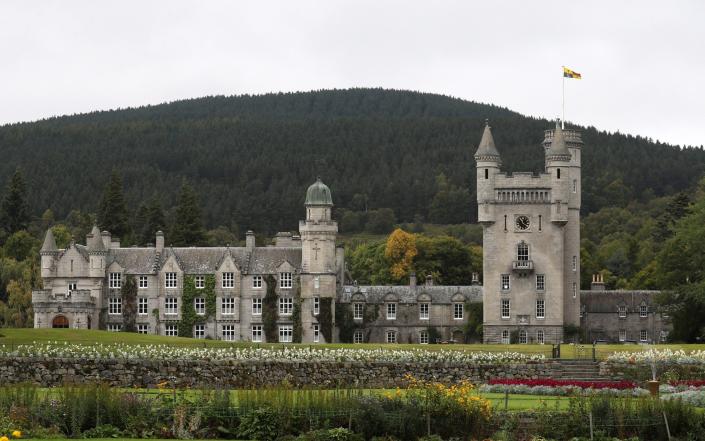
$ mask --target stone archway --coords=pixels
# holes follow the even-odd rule
[[[65,315],[56,315],[52,321],[52,328],[69,328],[69,322]]]

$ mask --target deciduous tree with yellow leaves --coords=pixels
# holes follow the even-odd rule
[[[408,276],[412,267],[414,259],[418,252],[416,245],[416,235],[405,232],[401,229],[397,228],[387,239],[385,250],[385,257],[390,261],[390,272],[393,278],[398,281]]]

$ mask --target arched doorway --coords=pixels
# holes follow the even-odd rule
[[[52,328],[69,328],[69,322],[67,318],[62,315],[58,315],[53,319],[52,324]]]
[[[465,343],[464,335],[463,331],[459,330],[454,330],[452,334],[452,336],[453,342],[458,344]]]

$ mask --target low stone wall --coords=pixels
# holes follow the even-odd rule
[[[45,386],[56,386],[68,383],[100,382],[119,387],[132,387],[149,388],[165,381],[171,386],[173,381],[179,387],[254,387],[288,385],[299,387],[332,387],[353,386],[371,388],[391,388],[404,385],[404,376],[409,374],[419,379],[453,383],[463,380],[478,382],[494,378],[552,378],[560,367],[556,361],[548,361],[500,364],[402,363],[376,362],[299,362],[277,361],[216,361],[108,359],[18,358],[0,358],[0,384],[28,382]]]
[[[650,365],[645,363],[611,362],[600,362],[600,375],[607,377],[612,377],[641,382],[642,381],[647,381],[652,379],[652,370]],[[683,380],[700,380],[705,379],[705,366],[700,365],[669,363],[658,363],[656,367],[656,374],[658,379]]]

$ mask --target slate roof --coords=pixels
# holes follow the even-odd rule
[[[55,239],[51,228],[49,228],[46,233],[44,241],[40,251],[43,252],[53,252],[58,251]]]
[[[452,303],[452,298],[459,293],[464,296],[466,301],[474,301],[478,302],[482,301],[482,286],[440,286],[436,285],[430,286],[422,285],[418,285],[414,287],[408,285],[398,286],[356,286],[348,285],[343,287],[338,296],[338,301],[342,303],[350,303],[352,296],[359,293],[365,297],[365,301],[369,303],[384,303],[385,296],[390,293],[396,295],[400,303],[417,303],[418,296],[425,293],[431,296],[431,302],[440,304],[447,303]]]
[[[127,274],[146,274],[153,273],[157,254],[155,248],[117,248],[109,251],[106,261],[106,267],[116,261]]]
[[[480,143],[476,152],[474,156],[477,160],[483,157],[495,157],[499,160],[500,155],[496,147],[490,127],[487,120],[485,126],[483,133]]]
[[[580,292],[581,305],[584,306],[586,312],[598,313],[616,313],[620,305],[626,306],[628,311],[634,311],[638,309],[642,302],[652,307],[657,306],[654,297],[661,291],[647,290],[606,290],[602,291],[584,290]]]
[[[556,120],[556,126],[550,146],[546,153],[546,155],[555,159],[559,159],[570,160],[571,156],[568,150],[562,128],[561,129],[560,123]]]
[[[254,249],[251,256],[249,266],[249,272],[253,274],[273,274],[277,273],[277,268],[285,261],[287,261],[296,268],[301,268],[302,254],[302,248],[298,247],[264,247]]]

